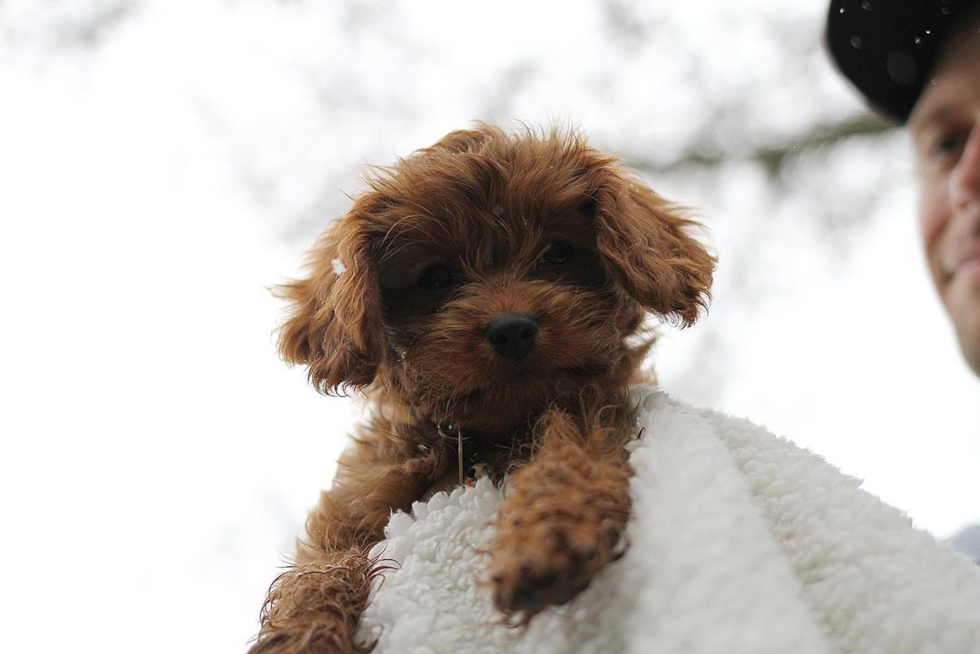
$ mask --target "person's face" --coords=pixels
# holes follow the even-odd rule
[[[920,203],[920,220],[926,257],[935,286],[954,324],[961,348],[970,367],[980,376],[980,30],[980,18],[975,18],[949,41],[929,84],[914,108],[909,124],[917,160],[921,194]]]

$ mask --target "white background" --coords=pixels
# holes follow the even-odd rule
[[[325,223],[343,211],[367,164],[385,164],[474,119],[579,124],[597,145],[632,161],[670,161],[706,141],[725,144],[731,160],[713,172],[664,172],[647,178],[659,191],[698,208],[720,258],[713,308],[701,325],[683,332],[665,329],[652,363],[669,393],[759,422],[821,454],[941,538],[980,518],[980,383],[966,369],[926,277],[917,243],[914,190],[904,133],[846,143],[789,165],[775,178],[738,153],[863,109],[819,52],[824,3],[812,0],[777,9],[770,3],[701,0],[650,8],[623,2],[430,2],[18,2],[0,4],[0,271],[4,308],[0,326],[0,477],[3,649],[11,651],[241,652],[257,629],[258,608],[319,490],[329,484],[335,459],[358,410],[350,400],[317,397],[300,369],[289,370],[275,355],[273,334],[282,310],[267,288],[299,273],[302,253]]]

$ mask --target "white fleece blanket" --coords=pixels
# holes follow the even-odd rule
[[[376,581],[360,633],[364,640],[377,640],[376,654],[613,653],[662,654],[876,654],[980,654],[980,568],[913,526],[903,514],[860,489],[858,481],[843,475],[816,456],[748,422],[683,404],[652,388],[634,388],[643,436],[631,444],[633,515],[627,529],[629,548],[624,557],[608,567],[570,604],[541,613],[526,630],[503,626],[482,579],[491,521],[502,496],[489,482],[440,494],[413,507],[412,514],[394,514],[375,553],[397,566]]]

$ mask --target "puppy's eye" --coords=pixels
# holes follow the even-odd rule
[[[419,277],[417,282],[418,286],[426,290],[442,290],[455,284],[456,280],[454,275],[450,269],[445,266],[439,265],[432,265],[423,270]]]
[[[555,266],[562,265],[570,261],[574,255],[574,247],[566,242],[557,240],[550,243],[539,261],[539,265],[548,266]]]
[[[581,206],[580,211],[590,218],[596,215],[598,208],[598,201],[593,197],[587,196]]]

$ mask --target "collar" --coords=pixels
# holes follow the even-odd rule
[[[474,435],[466,433],[460,426],[449,422],[434,422],[441,443],[448,449],[455,449],[457,456],[457,461],[459,480],[460,485],[474,486],[477,481],[484,477],[488,477],[495,486],[499,486],[502,477],[492,465],[479,459],[479,454]]]

